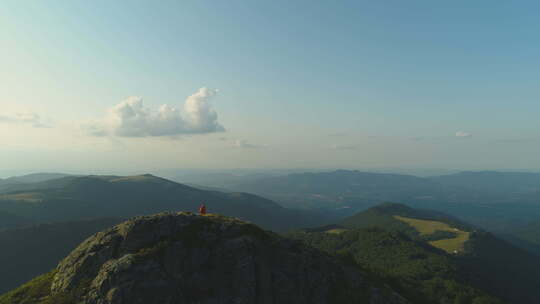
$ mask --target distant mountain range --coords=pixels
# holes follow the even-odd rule
[[[151,175],[127,176],[70,176],[33,183],[16,184],[0,195],[0,212],[15,217],[23,218],[35,223],[102,217],[128,217],[167,211],[196,211],[201,203],[205,203],[210,211],[237,217],[254,222],[266,228],[280,230],[303,226],[307,227],[317,223],[326,222],[329,217],[321,212],[286,209],[272,201],[255,195],[244,193],[227,193],[198,189],[177,183]]]
[[[400,174],[376,173],[346,170],[324,172],[295,173],[287,175],[283,172],[240,174],[223,174],[197,175],[204,184],[190,184],[190,189],[206,190],[205,194],[183,196],[179,191],[176,197],[197,197],[203,201],[206,194],[211,197],[222,196],[236,197],[230,194],[238,191],[252,193],[269,199],[287,208],[310,210],[305,212],[285,210],[274,204],[276,214],[288,213],[284,224],[277,225],[275,220],[259,222],[259,211],[253,209],[253,214],[246,218],[266,227],[275,228],[280,225],[285,229],[295,226],[307,226],[340,217],[346,217],[384,201],[399,201],[415,207],[442,211],[488,230],[496,232],[512,243],[540,254],[540,246],[521,236],[521,225],[540,220],[540,173],[500,172],[491,171],[467,172],[431,177],[419,177]],[[107,208],[114,208],[108,205],[94,208],[86,203],[95,199],[89,194],[82,196],[74,190],[74,183],[88,177],[56,173],[39,173],[0,180],[0,229],[14,227],[36,222],[66,220],[94,215],[99,216],[108,214]],[[171,208],[159,202],[163,206],[128,208],[119,207],[114,216],[127,216],[167,210]],[[37,202],[39,196],[46,197],[47,210],[40,215],[34,214],[43,207],[9,203],[6,201]],[[199,202],[181,203],[179,198],[180,208],[194,208]],[[75,198],[80,200],[65,209],[59,206]],[[170,195],[166,200],[170,205],[173,194],[155,194],[155,198]],[[218,181],[219,186],[228,185],[228,189],[212,187],[212,181]],[[121,200],[114,205],[130,199],[130,194],[123,194]],[[262,201],[262,197],[252,196],[253,201]],[[240,209],[245,211],[251,208],[232,208],[235,213]],[[66,195],[60,194],[65,186],[67,193],[74,192]],[[146,197],[151,201],[151,197],[144,193],[139,199]],[[529,228],[528,234],[540,232]],[[110,197],[98,198],[105,203]],[[96,192],[107,189],[97,187]],[[52,212],[55,207],[61,209]]]
[[[69,176],[73,176],[69,174],[59,173],[32,173],[34,174],[29,174],[25,175],[9,177],[9,178],[3,180],[4,182],[13,183],[33,183],[44,182],[49,180],[56,179]]]
[[[331,172],[292,174],[284,176],[272,177],[253,180],[237,186],[238,190],[246,191],[278,198],[286,203],[302,205],[304,202],[308,207],[321,206],[331,206],[336,207],[373,201],[378,202],[387,200],[414,201],[461,203],[536,203],[540,202],[540,173],[486,172],[463,172],[449,175],[430,177],[418,177],[409,175],[378,173],[344,170],[338,170]]]
[[[68,174],[58,173],[35,173],[33,174],[23,175],[19,176],[15,176],[4,179],[0,179],[0,193],[4,192],[17,191],[23,190],[29,188],[34,188],[43,182],[45,186],[48,181],[65,177],[72,176]]]
[[[284,224],[276,225],[277,220],[260,219],[261,210],[253,210],[252,214],[245,218],[269,228],[288,228],[315,224],[341,217],[346,217],[384,201],[399,201],[414,207],[438,210],[460,218],[475,225],[496,233],[514,244],[540,254],[540,244],[521,234],[540,233],[540,229],[528,229],[523,233],[520,227],[530,222],[540,221],[540,173],[482,171],[478,172],[466,172],[430,177],[419,177],[400,174],[376,173],[346,170],[323,172],[295,173],[287,175],[283,172],[239,174],[200,174],[195,176],[204,184],[189,184],[189,195],[155,192],[156,201],[159,206],[130,208],[118,207],[113,216],[128,216],[168,210],[179,207],[193,210],[198,203],[197,199],[203,200],[206,195],[212,198],[221,197],[240,197],[231,193],[239,191],[257,194],[249,200],[260,202],[267,198],[295,212],[273,204],[276,214],[286,213]],[[98,198],[106,205],[95,209],[91,192],[83,195],[74,189],[74,184],[93,177],[76,176],[59,173],[38,173],[0,180],[0,229],[20,226],[36,222],[64,220],[89,216],[106,216],[114,205],[130,199],[129,191],[121,195],[121,199],[111,205],[104,202],[113,197]],[[255,205],[228,208],[232,215],[245,216],[237,210],[246,212]],[[25,205],[20,202],[38,202],[41,197],[46,197],[46,207]],[[102,189],[96,184],[96,193],[109,189],[101,178]],[[147,198],[147,202],[154,200],[147,194],[137,195],[140,200]],[[74,199],[73,206],[60,207]],[[212,181],[216,181],[217,185],[230,188],[212,187]],[[116,190],[121,192],[119,183],[114,182]],[[169,196],[165,205],[162,196]],[[178,196],[177,207],[172,201]],[[36,214],[42,208],[47,209],[41,214]],[[186,197],[191,197],[190,203],[186,203]],[[8,202],[18,201],[19,205]],[[60,209],[53,212],[54,207]]]
[[[347,170],[338,170],[330,172],[291,174],[285,176],[271,177],[254,180],[237,185],[236,190],[253,193],[269,198],[286,207],[292,208],[321,209],[345,217],[385,201],[399,201],[414,207],[438,210],[456,216],[474,224],[490,229],[496,228],[514,221],[528,222],[540,219],[540,173],[490,172],[463,172],[449,175],[430,177],[419,177],[408,175],[364,172]]]

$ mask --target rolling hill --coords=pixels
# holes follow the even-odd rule
[[[347,236],[347,233],[362,230],[362,234],[367,234],[366,229],[377,229],[404,236],[412,242],[438,250],[433,252],[444,257],[452,266],[455,271],[452,277],[463,283],[476,287],[513,303],[533,303],[540,295],[540,264],[535,256],[504,241],[487,232],[483,231],[454,218],[435,211],[414,209],[402,204],[385,203],[354,215],[344,220],[332,229],[340,226],[344,233],[325,233],[324,238],[339,238]],[[385,242],[379,241],[382,251]],[[396,252],[395,259],[399,258],[400,253]],[[351,252],[353,255],[361,253]]]
[[[328,230],[326,228],[305,230],[288,233],[289,237],[303,241],[307,244],[349,261],[357,264],[391,286],[395,290],[415,304],[433,304],[456,303],[470,304],[483,303],[495,304],[504,302],[492,296],[486,291],[469,283],[460,273],[459,269],[452,257],[437,249],[422,242],[412,240],[404,234],[397,232],[390,232],[380,228],[348,229],[342,229],[339,233],[335,233],[335,228]]]
[[[299,173],[282,176],[255,179],[236,186],[236,189],[274,198],[287,204],[294,204],[306,207],[338,207],[346,205],[353,207],[362,207],[368,202],[399,201],[411,204],[418,203],[458,203],[481,204],[522,203],[540,203],[540,173],[496,172],[463,172],[454,174],[430,177],[418,177],[410,175],[397,174],[364,172],[351,170],[338,170],[331,172],[307,173]]]
[[[34,173],[25,175],[17,176],[13,176],[6,179],[5,180],[5,181],[15,183],[35,183],[44,182],[49,180],[58,179],[64,177],[71,176],[70,174],[58,173],[48,173],[42,172],[44,173]]]
[[[431,197],[438,194],[442,189],[438,184],[427,179],[408,175],[374,173],[345,170],[339,170],[331,172],[309,173],[297,173],[284,176],[264,178],[248,182],[238,186],[239,190],[250,192],[269,197],[290,206],[305,207],[326,207],[337,208],[346,206],[363,207],[368,207],[377,202],[409,198],[420,196]]]
[[[534,173],[504,172],[463,172],[454,174],[430,177],[418,177],[409,175],[365,172],[349,170],[338,170],[333,172],[301,173],[256,179],[237,186],[237,189],[257,194],[271,199],[286,207],[293,208],[320,209],[344,218],[385,201],[398,201],[413,207],[440,211],[493,231],[508,222],[526,222],[540,220],[540,174]]]

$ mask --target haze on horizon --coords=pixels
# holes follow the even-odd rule
[[[417,1],[396,2],[388,1],[196,1],[122,2],[80,1],[4,1],[0,9],[0,139],[0,167],[5,171],[147,170],[173,168],[229,169],[234,168],[345,168],[350,169],[383,168],[500,169],[540,170],[539,97],[540,48],[538,2],[453,1],[449,2]]]

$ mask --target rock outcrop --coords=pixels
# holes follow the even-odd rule
[[[385,287],[376,287],[354,266],[347,266],[335,259],[317,250],[260,229],[256,226],[232,218],[214,215],[201,216],[188,213],[164,213],[151,216],[137,217],[91,237],[84,242],[58,265],[51,287],[52,295],[69,295],[75,303],[88,304],[170,304],[189,303],[212,304],[230,303],[245,304],[307,304],[346,303],[395,304],[408,303],[402,297]]]

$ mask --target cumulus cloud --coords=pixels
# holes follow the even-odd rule
[[[455,136],[461,138],[468,138],[472,137],[472,134],[467,132],[461,131],[459,131],[455,133]]]
[[[24,112],[19,112],[7,114],[0,114],[0,123],[4,123],[23,124],[30,125],[35,128],[47,128],[51,126],[45,122],[40,115],[34,112],[30,111],[26,111]]]
[[[246,149],[254,149],[265,148],[269,146],[267,145],[260,145],[252,144],[248,142],[245,140],[236,140],[234,143],[234,147]]]
[[[163,105],[156,110],[149,109],[144,106],[142,97],[130,97],[109,109],[105,117],[99,121],[87,124],[83,126],[87,133],[94,136],[142,137],[159,136],[172,136],[186,134],[199,134],[225,131],[224,127],[218,121],[218,115],[210,103],[210,99],[216,95],[218,91],[216,90],[203,87],[186,99],[182,107]]]

